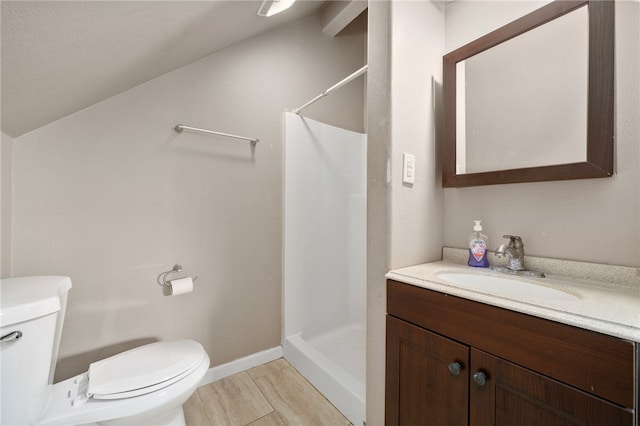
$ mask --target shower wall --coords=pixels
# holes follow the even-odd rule
[[[366,379],[365,363],[366,352],[366,135],[335,127],[290,113],[285,113],[284,263],[284,356],[354,424],[360,425],[365,421]]]
[[[284,337],[300,333],[309,336],[349,324],[364,326],[366,321],[366,278],[365,264],[366,242],[366,135],[331,126],[290,113],[285,113],[285,181],[284,232]]]

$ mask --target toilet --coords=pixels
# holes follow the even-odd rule
[[[72,286],[69,277],[52,276],[0,279],[0,354],[1,382],[0,425],[124,425],[185,426],[182,405],[195,391],[209,367],[210,362],[207,353],[198,342],[191,340],[162,341],[138,347],[91,364],[88,371],[53,385],[53,377],[61,335],[68,293]]]

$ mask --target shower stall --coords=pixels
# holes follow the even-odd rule
[[[362,425],[365,418],[366,328],[366,135],[324,124],[293,113],[285,113],[284,246],[284,357],[320,391],[356,426]]]

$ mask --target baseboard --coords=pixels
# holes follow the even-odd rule
[[[281,345],[273,348],[258,352],[222,365],[216,366],[209,369],[201,381],[199,386],[205,385],[221,379],[246,370],[277,359],[283,357],[283,349]]]

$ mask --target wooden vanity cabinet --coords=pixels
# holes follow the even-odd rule
[[[582,329],[389,280],[387,285],[386,426],[445,425],[545,426],[554,425],[634,425],[634,345],[630,342]]]

